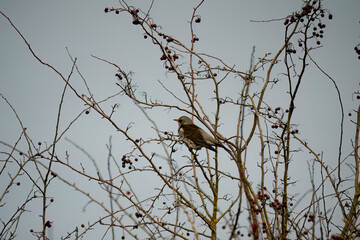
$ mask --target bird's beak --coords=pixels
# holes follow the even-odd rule
[[[178,122],[178,119],[172,119],[177,122]]]

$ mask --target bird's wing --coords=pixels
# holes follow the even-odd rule
[[[215,142],[215,141],[212,137],[199,127],[195,125],[186,125],[186,127],[183,127],[184,133],[184,135],[188,137],[190,139],[197,145],[205,147],[211,150],[215,151],[215,149],[211,146],[214,144],[213,141]]]
[[[202,129],[200,129],[202,135],[204,139],[207,143],[211,145],[215,145],[219,143],[209,134]]]

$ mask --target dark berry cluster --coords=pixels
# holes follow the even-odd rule
[[[259,190],[258,195],[259,196],[257,196],[260,201],[261,201],[262,205],[265,205],[266,201],[271,198],[270,197],[269,195],[265,193],[263,196]]]
[[[117,9],[113,8],[105,8],[104,11],[106,13],[110,12],[114,12],[119,15],[120,11],[126,11],[130,12],[130,13],[133,17],[133,21],[131,22],[135,25],[138,25],[142,23],[138,15],[139,11],[139,9],[133,8],[129,10],[121,9],[122,10]]]
[[[304,6],[300,12],[296,12],[289,17],[285,19],[284,24],[286,27],[298,21],[304,24],[306,30],[312,30],[312,35],[308,37],[316,39],[316,44],[319,45],[321,44],[320,38],[321,40],[324,36],[324,29],[326,28],[326,24],[323,23],[323,19],[327,16],[329,20],[333,19],[333,15],[326,10],[321,8],[321,1],[315,0]],[[291,44],[288,48],[286,53],[296,53],[296,51]],[[298,46],[301,47],[303,46],[303,40],[298,40]]]
[[[135,25],[137,25],[141,24],[141,23],[140,19],[138,15],[139,11],[139,9],[134,9],[129,12],[131,13],[133,17],[133,21],[131,22]]]
[[[52,226],[51,222],[50,221],[46,221],[45,226],[49,228],[53,227]]]
[[[356,44],[358,45],[354,47],[354,49],[358,56],[359,61],[360,59],[360,43],[358,44]]]
[[[199,38],[198,37],[194,37],[192,40],[193,44],[194,43],[197,41],[199,41]]]
[[[124,78],[120,75],[122,74],[117,73],[117,74],[114,75],[118,78],[116,79],[122,80]]]
[[[164,39],[169,43],[174,41],[175,40],[171,37],[163,33],[158,33],[158,35]]]
[[[136,218],[140,218],[144,216],[140,213],[138,211],[137,213],[136,211],[135,216]]]
[[[107,13],[111,11],[113,11],[117,14],[121,13],[120,12],[120,10],[118,9],[110,8],[112,9],[106,8],[105,7],[104,12]]]
[[[130,160],[130,158],[125,155],[124,154],[121,160],[122,160],[122,168],[125,168],[127,164],[129,165],[128,168],[131,169],[132,169],[133,162]],[[137,161],[137,159],[134,160]]]
[[[333,234],[332,236],[331,234],[331,240],[345,240],[343,238],[338,235]]]
[[[270,203],[270,207],[271,207],[276,210],[279,211],[283,208],[283,206],[278,199],[274,199],[276,200]]]
[[[173,62],[174,62],[179,59],[179,55],[176,54],[176,52],[170,49],[166,46],[164,49],[164,53],[163,54],[160,58],[161,61],[166,61],[166,63],[164,65],[165,69],[170,70],[168,71],[173,71],[175,70]],[[182,75],[178,77],[181,79],[184,79],[184,76]],[[168,66],[169,65],[171,66]]]
[[[270,119],[275,118],[277,121],[272,123],[271,128],[274,129],[282,128],[286,127],[282,120],[285,116],[285,115],[289,113],[289,111],[287,108],[285,111],[280,108],[281,107],[276,107],[274,110],[270,107],[269,107],[262,113]],[[292,129],[291,132],[291,134],[298,134],[300,130],[296,129]],[[278,152],[279,151],[274,152],[277,154]],[[272,120],[268,120],[270,121]]]
[[[312,214],[305,213],[304,216],[305,219],[307,219],[307,222],[314,222],[315,220],[315,216]]]

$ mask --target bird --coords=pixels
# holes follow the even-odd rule
[[[203,147],[204,147],[215,152],[217,150],[213,147],[216,146],[221,146],[212,136],[196,125],[193,122],[189,117],[185,116],[181,116],[180,118],[176,119],[173,120],[177,122],[178,122],[178,132],[180,139],[181,140],[187,145],[189,149],[199,150]]]

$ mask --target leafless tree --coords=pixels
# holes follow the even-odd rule
[[[124,69],[116,63],[93,55],[97,60],[114,68],[118,93],[98,100],[82,74],[75,58],[69,53],[71,68],[70,73],[63,73],[39,57],[25,37],[5,14],[0,12],[23,40],[31,53],[41,64],[55,72],[63,81],[64,85],[58,107],[56,127],[53,140],[45,146],[42,142],[36,143],[28,133],[15,109],[2,92],[1,97],[12,110],[22,128],[17,141],[13,144],[2,139],[1,166],[2,183],[0,190],[0,207],[5,208],[19,177],[24,176],[32,183],[28,193],[11,216],[1,216],[0,239],[14,239],[22,224],[22,218],[35,201],[41,200],[41,210],[42,228],[30,230],[35,239],[48,239],[47,230],[54,226],[47,213],[53,201],[48,192],[55,180],[60,181],[80,193],[88,202],[102,208],[103,214],[96,219],[88,219],[87,223],[69,230],[61,239],[90,239],[96,228],[101,230],[103,238],[122,239],[235,239],[251,238],[258,239],[354,239],[359,236],[359,158],[358,154],[359,140],[360,106],[355,109],[356,121],[352,122],[354,130],[351,152],[342,153],[343,143],[344,110],[341,97],[335,80],[324,71],[311,57],[321,44],[320,40],[327,22],[332,19],[332,15],[323,5],[323,1],[304,1],[301,9],[279,20],[268,21],[283,21],[284,39],[280,48],[255,60],[253,51],[249,70],[241,70],[217,57],[197,51],[197,45],[201,43],[194,26],[202,23],[197,11],[204,4],[204,0],[194,7],[189,24],[191,35],[189,42],[182,42],[171,33],[164,32],[160,24],[155,22],[151,16],[151,9],[139,9],[123,1],[117,7],[105,8],[106,14],[130,14],[132,22],[159,51],[159,57],[170,82],[155,81],[173,100],[163,101],[160,96],[151,96],[137,90],[140,83],[135,80],[131,71]],[[341,119],[337,163],[332,167],[299,133],[299,125],[294,118],[297,100],[309,65],[317,67],[335,85],[341,110]],[[107,144],[107,171],[103,171],[99,164],[82,145],[64,137],[81,116],[91,113],[99,115],[126,142],[127,152],[120,158],[113,152],[112,137]],[[161,128],[150,113],[159,109],[176,112],[190,117],[210,133],[221,145],[214,153],[207,150],[189,151],[182,144],[175,131]],[[150,137],[135,136],[130,123],[124,126],[116,121],[119,98],[127,98],[134,102],[134,108],[141,110],[154,131]],[[308,170],[310,174],[311,190],[306,193],[298,192],[296,182],[309,179],[292,179],[290,172],[301,159],[300,151],[309,152]],[[60,126],[63,104],[67,91],[72,92],[85,107],[65,128]],[[288,100],[284,107],[273,107],[265,100],[279,80],[273,76],[274,66],[283,69],[281,81],[286,83],[286,91],[282,93]],[[73,161],[69,152],[61,153],[56,148],[60,141],[66,141],[86,156],[93,166],[95,172]],[[66,169],[81,179],[88,179],[88,188],[70,181],[59,169]],[[233,114],[229,122],[236,127],[231,134],[223,133],[221,127],[226,115],[223,109]],[[236,84],[237,90],[235,95],[224,94],[221,90],[224,84]],[[154,188],[144,194],[139,188],[140,184],[151,181]],[[81,77],[85,91],[80,90],[72,81],[74,74]],[[100,191],[108,198],[105,202],[89,189]],[[248,159],[250,150],[259,154],[257,159]],[[230,172],[222,167],[226,160],[234,171]],[[351,169],[352,174],[344,176],[343,167]],[[231,192],[222,191],[225,185],[232,185]],[[248,168],[249,161],[258,163],[256,168]],[[27,148],[23,149],[18,147],[19,142],[26,142]]]

